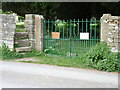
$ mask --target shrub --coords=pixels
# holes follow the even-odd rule
[[[101,42],[99,43],[94,47],[87,53],[86,54],[85,56],[86,58],[84,61],[87,65],[96,69],[100,70],[109,71],[109,72],[114,71],[118,71],[118,53],[115,53],[111,52],[110,48],[105,44],[107,43]]]
[[[37,57],[45,55],[44,54],[44,53],[39,51],[35,49],[30,52],[25,52],[27,53],[23,56],[26,57]]]
[[[5,59],[15,59],[27,57],[35,57],[40,56],[45,54],[37,50],[34,50],[30,52],[26,52],[25,54],[21,54],[10,50],[9,49],[4,43],[2,46],[2,48],[0,48],[0,53],[1,51],[0,58]]]
[[[22,55],[13,51],[9,50],[9,48],[4,44],[3,44],[1,49],[0,47],[0,53],[1,51],[0,57],[3,59],[9,59],[22,58]]]

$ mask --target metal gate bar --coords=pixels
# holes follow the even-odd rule
[[[86,20],[82,19],[80,22],[80,19],[76,20],[75,19],[71,20],[73,19],[67,20],[51,20],[47,19],[49,20],[44,20],[44,49],[47,54],[51,54],[68,56],[76,56],[81,55],[85,53],[89,50],[90,50],[90,48],[95,46],[100,40],[100,21],[95,19],[89,19],[91,20],[85,19]],[[53,38],[52,36],[52,32],[59,32],[60,34],[60,38]],[[82,39],[80,38],[82,34],[87,35],[88,35],[88,39],[84,39],[84,38]]]

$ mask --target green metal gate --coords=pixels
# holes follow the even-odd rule
[[[75,20],[76,19],[72,20],[71,19],[69,20],[44,20],[44,49],[45,53],[50,54],[58,55],[71,56],[76,56],[81,55],[87,52],[92,47],[96,45],[100,40],[100,21],[94,18],[94,19],[87,20],[89,19]]]

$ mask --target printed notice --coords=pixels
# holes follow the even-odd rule
[[[80,33],[80,39],[89,39],[89,33]]]

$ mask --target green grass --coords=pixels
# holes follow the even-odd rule
[[[0,49],[0,53],[2,50],[2,54],[0,54],[0,58],[3,58],[1,59],[7,61],[11,60],[14,61],[12,60],[23,58],[29,58],[27,57],[32,58],[34,58],[40,60],[38,61],[19,61],[22,62],[33,63],[42,64],[46,64],[60,66],[70,67],[83,68],[90,68],[86,66],[88,65],[85,65],[83,61],[85,61],[81,59],[83,58],[77,57],[72,58],[68,57],[60,56],[51,55],[47,55],[37,50],[33,50],[32,52],[26,52],[26,54],[22,55],[20,54],[9,50],[7,46],[3,45],[3,47],[4,48]]]
[[[16,23],[16,32],[24,32],[25,31],[24,28],[24,22],[18,22],[20,23]]]
[[[16,32],[25,32],[24,29],[20,28],[16,28]]]
[[[19,22],[17,23],[15,24],[17,25],[24,25],[24,22]]]
[[[79,57],[69,58],[71,57],[64,57],[58,56],[48,55],[44,55],[46,56],[35,57],[33,58],[40,60],[38,61],[19,61],[22,62],[33,63],[42,64],[46,64],[60,66],[70,67],[79,68],[91,68],[89,67],[88,66],[84,64],[83,60]]]

